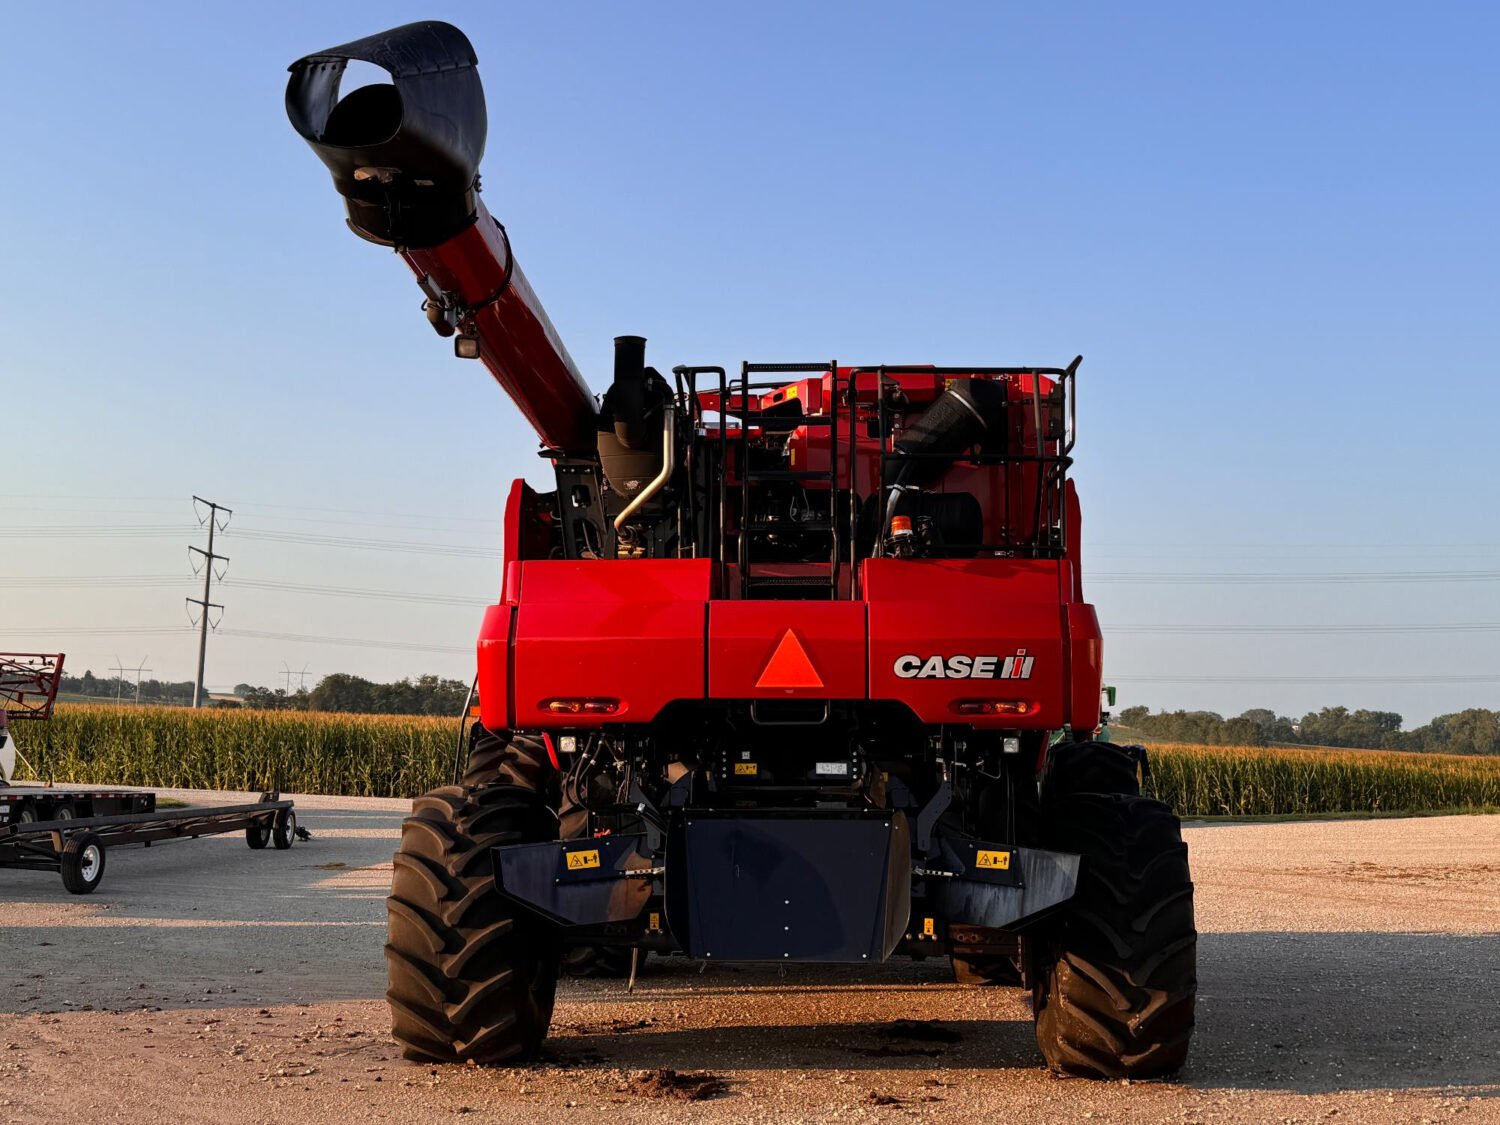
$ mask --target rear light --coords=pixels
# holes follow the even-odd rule
[[[543,709],[553,714],[564,715],[605,715],[617,713],[620,709],[620,700],[608,698],[546,699],[542,705]]]
[[[1006,700],[958,700],[953,705],[955,712],[964,715],[1006,715],[1015,716],[1031,714],[1038,709],[1038,704],[1030,701]]]

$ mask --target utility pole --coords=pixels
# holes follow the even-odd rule
[[[227,527],[232,510],[193,495],[195,513],[202,504],[208,509],[207,516],[199,516],[199,524],[208,528],[208,542],[206,550],[193,546],[188,547],[190,552],[203,557],[204,589],[202,599],[184,599],[191,605],[200,607],[200,631],[197,674],[194,688],[193,707],[198,709],[203,703],[206,654],[206,641],[210,625],[210,611],[214,608],[223,609],[222,604],[211,602],[211,585],[215,576],[214,565],[216,561],[229,562],[228,557],[214,553],[214,532]],[[226,513],[222,523],[219,518],[219,512]]]

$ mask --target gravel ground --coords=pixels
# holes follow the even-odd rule
[[[287,852],[251,852],[238,837],[112,853],[102,888],[88,899],[66,895],[54,874],[0,871],[0,1121],[29,1123],[63,1115],[74,1119],[177,1122],[503,1121],[879,1121],[1500,1121],[1500,816],[1189,828],[1201,931],[1199,1024],[1190,1066],[1176,1082],[1100,1083],[1049,1076],[1038,1063],[1027,1002],[1015,991],[955,987],[943,962],[899,962],[872,970],[715,966],[655,960],[633,995],[613,981],[564,984],[544,1062],[514,1071],[405,1064],[389,1039],[383,1000],[383,899],[404,802],[298,797],[301,820],[317,837]],[[718,1076],[685,1101],[644,1072],[663,1067]],[[238,795],[173,794],[199,802]]]

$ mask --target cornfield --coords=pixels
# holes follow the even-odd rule
[[[1226,815],[1237,816],[1363,812],[1407,812],[1500,806],[1500,757],[1466,756],[1383,751],[1215,746],[1174,744],[1151,747],[1148,756],[1156,795],[1184,816]]]
[[[20,729],[21,750],[43,775],[59,781],[254,791],[279,786],[283,791],[361,796],[414,796],[443,783],[451,776],[458,720],[432,717],[128,707],[86,704],[59,704],[47,732]]]
[[[444,782],[451,772],[457,729],[454,719],[289,712],[227,711],[72,704],[58,706],[46,738],[22,728],[22,750],[44,775],[62,782],[112,783],[210,789],[255,790],[278,785],[286,791],[364,796],[411,797]],[[1350,750],[1282,749],[1218,746],[1163,745],[1150,749],[1154,793],[1184,816],[1416,811],[1500,806],[1500,758]]]

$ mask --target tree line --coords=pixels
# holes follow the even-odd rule
[[[1438,716],[1426,725],[1406,731],[1400,713],[1335,706],[1308,713],[1299,719],[1278,715],[1270,709],[1256,708],[1228,718],[1211,711],[1152,711],[1142,705],[1122,709],[1114,719],[1121,728],[1166,741],[1223,745],[1308,745],[1458,754],[1500,754],[1500,711],[1475,708]]]
[[[245,683],[235,685],[234,699],[215,699],[211,706],[223,708],[452,716],[462,710],[469,686],[466,682],[427,675],[386,683],[377,683],[352,674],[338,673],[323,677],[312,690],[301,689],[293,692]],[[104,700],[135,701],[136,686],[130,678],[98,677],[88,670],[81,676],[63,676],[58,689],[63,693]],[[194,685],[191,681],[176,682],[141,680],[139,701],[156,705],[191,705]]]

